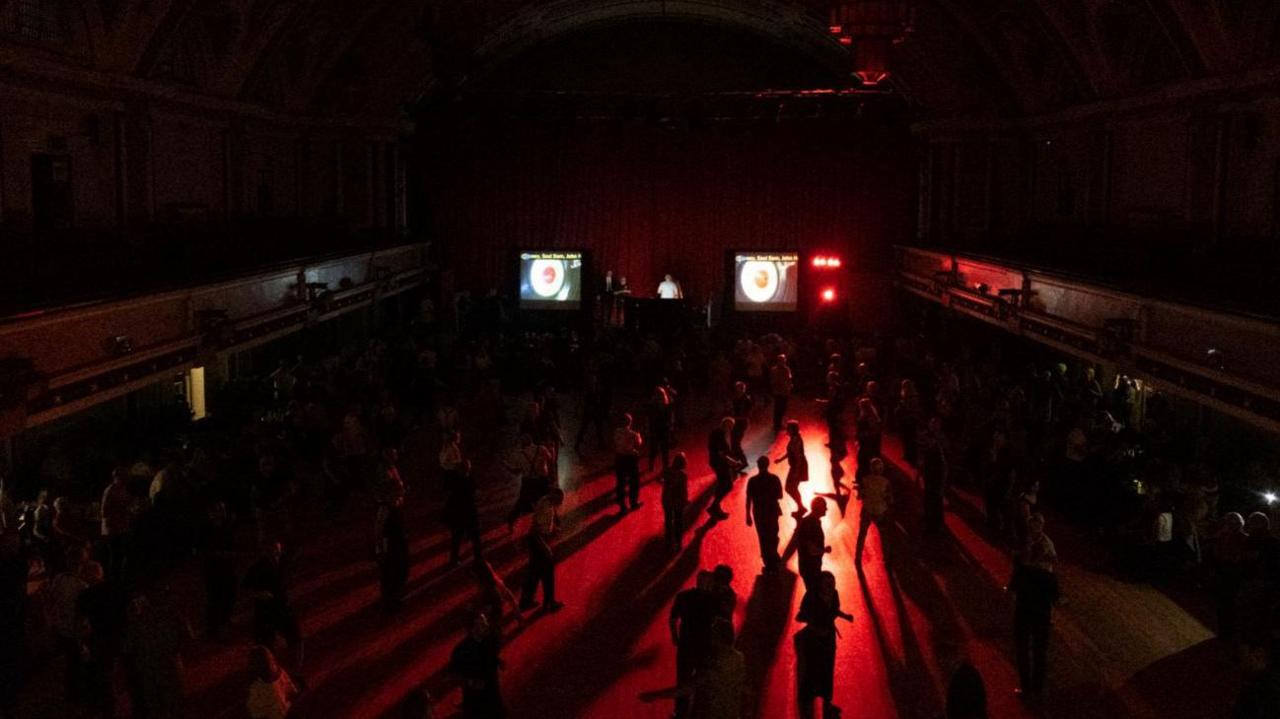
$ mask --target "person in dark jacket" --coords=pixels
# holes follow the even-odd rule
[[[684,516],[688,501],[688,491],[687,458],[685,452],[677,452],[672,461],[671,466],[664,470],[662,478],[662,502],[664,518],[664,538],[668,550],[675,552],[681,551],[684,531]]]
[[[449,671],[458,676],[462,683],[462,718],[467,719],[503,719],[507,714],[500,690],[499,673],[502,666],[500,655],[500,642],[486,614],[478,613],[473,620],[468,634],[453,650],[449,664]]]
[[[758,473],[748,481],[746,493],[746,523],[749,528],[754,524],[758,538],[764,573],[772,573],[780,567],[780,559],[778,551],[779,535],[779,518],[782,514],[781,501],[783,494],[781,480],[769,471],[770,461],[768,456],[760,456],[757,461]]]
[[[1027,542],[1022,554],[1023,561],[1016,565],[1009,587],[1016,597],[1015,612],[1015,652],[1020,681],[1020,692],[1024,697],[1042,695],[1047,673],[1047,658],[1053,608],[1059,597],[1059,586],[1053,567],[1056,556],[1053,544],[1044,533],[1043,515],[1035,514],[1029,524]]]
[[[853,620],[853,616],[841,609],[834,574],[823,570],[804,596],[796,620],[806,625],[794,637],[797,661],[797,689],[801,717],[811,717],[814,698],[822,698],[824,717],[838,716],[840,710],[833,704],[834,674],[837,633],[835,619]]]

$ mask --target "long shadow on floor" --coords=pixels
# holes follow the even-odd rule
[[[753,698],[757,707],[756,716],[763,716],[765,705],[763,691],[768,685],[768,674],[774,663],[786,648],[780,649],[780,642],[792,626],[791,611],[797,576],[789,571],[784,570],[771,575],[758,574],[753,584],[752,590],[744,611],[744,619],[738,635],[738,647],[745,655],[747,671],[747,686],[751,692],[761,692]]]
[[[699,568],[701,543],[715,522],[705,522],[694,531],[692,539],[674,563],[666,564],[670,555],[661,536],[650,539],[618,576],[611,578],[610,587],[600,602],[600,611],[566,637],[559,647],[538,660],[539,669],[526,681],[522,694],[512,705],[538,708],[536,716],[557,717],[581,717],[598,695],[640,664],[652,662],[655,658],[630,656],[628,649],[644,635],[651,621]],[[635,592],[636,586],[648,586],[638,596]],[[649,582],[655,574],[660,575],[656,582]]]

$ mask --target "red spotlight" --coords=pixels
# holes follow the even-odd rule
[[[821,298],[824,303],[833,303],[836,299],[837,294],[835,288],[827,287],[821,293]]]
[[[839,257],[830,257],[827,261],[827,266],[829,267],[836,268],[840,267],[842,262]]]
[[[812,261],[813,266],[819,268],[828,266],[828,258],[821,256],[815,256]]]

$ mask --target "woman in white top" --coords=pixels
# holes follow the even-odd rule
[[[250,719],[287,719],[295,699],[300,691],[285,671],[278,665],[269,649],[259,644],[251,648],[248,661],[250,681],[246,705]]]

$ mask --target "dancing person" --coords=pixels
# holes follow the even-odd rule
[[[462,719],[503,719],[506,715],[506,709],[500,692],[499,673],[502,666],[498,634],[488,616],[482,612],[475,615],[466,637],[453,649],[448,666],[449,671],[462,679]]]
[[[200,538],[200,548],[202,557],[206,597],[205,606],[205,629],[208,636],[218,639],[223,637],[233,615],[237,596],[237,583],[234,527],[224,502],[215,500],[209,507]]]
[[[555,598],[555,558],[551,543],[553,537],[558,530],[558,511],[564,500],[564,492],[558,488],[554,488],[537,501],[534,508],[533,521],[527,538],[528,558],[527,576],[524,582],[520,606],[522,610],[532,609],[536,605],[533,598],[540,583],[542,590],[542,610],[550,612],[558,611],[564,605]]]
[[[862,479],[860,486],[860,495],[862,502],[859,530],[856,545],[855,562],[860,568],[866,538],[871,524],[876,526],[881,542],[882,556],[885,556],[884,522],[893,501],[890,483],[884,472],[885,468],[883,460],[878,457],[871,459],[868,472]]]
[[[687,458],[685,452],[677,452],[670,467],[664,470],[662,478],[662,501],[664,521],[664,538],[668,551],[679,552],[682,548],[684,528],[684,516],[689,499],[688,492]]]
[[[787,461],[789,466],[785,486],[787,495],[796,503],[796,509],[791,516],[798,518],[804,515],[804,504],[799,485],[809,480],[808,464],[804,449],[804,441],[800,432],[799,423],[795,420],[789,420],[786,425],[788,441],[784,455],[777,458],[775,462]]]
[[[781,502],[783,495],[782,483],[778,477],[769,471],[770,461],[768,456],[760,456],[757,461],[757,474],[748,481],[746,491],[746,523],[748,527],[755,526],[763,565],[763,573],[772,573],[780,567],[780,558],[778,553],[779,533],[779,518],[782,513]]]
[[[927,428],[921,439],[921,463],[920,470],[923,486],[923,505],[924,525],[926,532],[934,535],[944,528],[943,513],[944,498],[948,472],[948,461],[946,449],[946,439],[942,429],[941,418],[934,416],[928,422]]]
[[[827,508],[826,499],[817,496],[811,503],[809,511],[798,523],[788,546],[787,555],[794,551],[797,555],[799,573],[807,590],[813,586],[821,572],[824,557],[832,551],[831,547],[825,544],[825,534],[822,524]]]
[[[535,442],[532,434],[525,432],[520,437],[520,445],[514,457],[510,457],[504,464],[510,472],[518,477],[520,484],[517,500],[507,518],[508,533],[514,533],[515,522],[522,516],[532,511],[535,504],[551,488],[552,458],[551,453],[546,447]]]
[[[660,383],[654,387],[648,406],[648,433],[647,442],[649,450],[649,471],[654,471],[656,457],[661,456],[663,469],[668,466],[674,426],[674,400],[668,387]]]
[[[592,370],[587,373],[584,384],[582,404],[581,419],[574,443],[574,452],[580,455],[583,442],[590,429],[594,429],[597,447],[602,448],[606,447],[605,427],[608,420],[610,400],[608,391],[598,371]]]
[[[793,377],[786,354],[779,354],[769,373],[769,381],[770,391],[773,401],[773,429],[775,433],[782,429],[793,387]]]
[[[794,637],[797,662],[797,688],[801,717],[813,717],[813,699],[821,698],[824,718],[837,717],[841,711],[833,703],[834,675],[837,631],[834,620],[853,621],[853,616],[841,609],[834,575],[828,571],[820,571],[813,585],[806,589],[796,620],[806,625]]]
[[[633,429],[633,419],[631,414],[627,413],[622,416],[620,425],[614,432],[613,440],[615,455],[615,475],[616,479],[615,498],[621,514],[625,514],[628,509],[627,503],[630,499],[632,509],[639,507],[640,470],[639,466],[641,450],[644,441],[641,435]]]
[[[689,715],[689,719],[740,719],[745,715],[747,679],[745,657],[734,645],[733,623],[718,617],[711,627],[711,651],[704,670],[697,675],[691,690],[692,697]]]
[[[731,437],[732,450],[735,457],[745,468],[747,460],[742,444],[746,433],[750,425],[750,416],[754,401],[747,391],[747,386],[745,382],[739,381],[734,383],[734,393],[730,402],[731,415],[735,421]]]
[[[118,467],[112,471],[111,481],[103,493],[100,506],[101,524],[101,534],[106,545],[106,574],[112,580],[120,579],[125,566],[127,550],[133,521],[134,501],[128,490],[127,482],[129,477],[128,468]]]
[[[948,685],[946,700],[946,719],[987,719],[987,699],[985,685],[981,675],[973,665],[966,661],[953,672]]]
[[[261,557],[248,569],[242,583],[253,601],[254,610],[253,625],[253,637],[255,642],[268,648],[273,648],[277,636],[283,637],[292,654],[292,667],[295,673],[301,671],[304,655],[304,642],[297,616],[288,598],[285,566],[283,562],[283,547],[279,540],[269,539],[263,546]]]
[[[730,491],[739,465],[737,460],[733,455],[731,438],[735,420],[729,417],[724,417],[716,428],[711,431],[708,437],[708,458],[715,477],[712,506],[707,510],[712,519],[721,520],[726,518],[730,515],[722,509],[721,502]]]
[[[390,614],[399,608],[407,581],[410,567],[409,548],[405,530],[403,510],[403,497],[393,502],[380,505],[377,511],[376,530],[377,543],[375,550],[379,570],[380,590],[384,611]],[[452,561],[456,564],[456,551],[458,542],[454,542],[455,553]]]
[[[859,480],[867,473],[872,459],[881,455],[882,424],[879,414],[872,400],[864,396],[858,400],[856,407],[855,431],[857,442],[855,480]]]
[[[470,460],[463,460],[456,471],[450,473],[448,477],[450,484],[445,487],[446,498],[444,507],[445,519],[451,534],[451,547],[450,562],[453,567],[459,565],[462,546],[465,540],[470,540],[473,559],[479,559],[482,552],[482,540],[479,524],[475,484],[472,474],[473,466]]]
[[[250,680],[246,702],[247,715],[251,719],[287,719],[300,690],[285,670],[281,668],[268,648],[260,645],[254,645],[250,650],[248,661],[248,672]]]
[[[1026,698],[1038,697],[1043,691],[1047,670],[1047,658],[1053,607],[1059,596],[1058,580],[1053,571],[1056,554],[1053,543],[1044,533],[1044,516],[1036,513],[1029,522],[1027,542],[1023,551],[1023,561],[1015,567],[1014,574],[1009,586],[1016,598],[1015,613],[1015,650],[1020,682],[1019,693]]]
[[[716,617],[716,601],[713,591],[715,580],[712,572],[700,571],[694,587],[680,592],[675,597],[668,618],[672,642],[676,647],[676,683],[679,688],[690,686],[697,675],[705,668],[710,657],[712,641],[711,630]],[[688,715],[689,699],[687,695],[676,697],[674,719],[685,719]]]
[[[901,438],[904,462],[915,467],[918,460],[918,441],[919,427],[922,411],[920,399],[915,383],[910,379],[903,379],[900,385],[899,398],[893,417],[897,424],[897,428]]]

